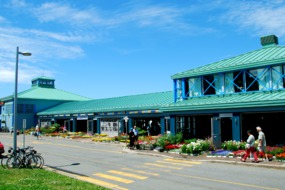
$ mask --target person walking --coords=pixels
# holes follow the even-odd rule
[[[268,161],[268,157],[266,151],[266,140],[265,135],[262,131],[261,127],[259,126],[257,126],[256,129],[258,133],[258,151],[259,155],[260,155]]]
[[[139,134],[136,126],[135,125],[133,129],[134,135],[134,140],[135,142],[138,141],[138,136]]]
[[[38,124],[37,124],[35,129],[36,131],[37,140],[38,140],[41,134],[40,133],[40,128]]]
[[[135,138],[133,129],[132,128],[129,132],[129,137],[130,145],[129,143],[130,149],[131,149],[135,148],[134,147]]]
[[[248,130],[247,133],[248,134],[248,138],[246,142],[247,142],[246,145],[246,152],[245,154],[241,159],[242,162],[246,162],[247,157],[251,154],[249,153],[253,153],[254,159],[253,163],[254,162],[258,162],[258,158],[256,152],[255,143],[255,139],[253,135],[251,134],[251,130]]]

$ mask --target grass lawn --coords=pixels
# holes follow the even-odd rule
[[[45,169],[9,169],[11,170],[0,168],[0,190],[109,190],[109,189],[102,187],[86,182],[81,181],[58,174],[54,172],[43,170]]]

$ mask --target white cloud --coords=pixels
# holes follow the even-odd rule
[[[26,4],[25,0],[11,0],[11,5],[9,6],[16,7],[23,7],[27,6],[27,2]]]
[[[41,7],[35,8],[32,11],[37,18],[42,22],[51,22],[68,23],[71,25],[86,24],[86,22],[89,23],[102,23],[101,19],[97,16],[96,11],[95,9],[91,9],[81,10],[73,8],[68,5],[65,5],[57,3],[45,3],[40,6]]]
[[[62,43],[62,41],[76,41],[78,40],[75,36],[69,39],[62,39],[58,37],[61,40],[54,40],[57,33],[48,33],[48,35],[43,32],[35,30],[29,30],[17,28],[13,28],[0,28],[0,72],[0,82],[13,82],[14,78],[15,63],[16,55],[16,48],[18,45],[21,51],[27,51],[32,53],[31,57],[18,56],[21,62],[21,66],[19,66],[19,81],[26,83],[36,76],[42,75],[44,66],[47,62],[56,59],[71,59],[80,57],[84,56],[84,52],[80,46],[76,45]],[[52,71],[47,74],[52,74]]]
[[[100,27],[101,29],[103,28],[107,29],[116,28],[122,26],[126,24],[134,24],[134,26],[145,27],[149,27],[172,28],[175,30],[182,29],[189,32],[189,29],[199,28],[200,32],[206,31],[210,31],[209,28],[205,28],[197,26],[194,27],[192,24],[185,20],[185,15],[190,14],[194,12],[192,7],[185,8],[185,7],[180,8],[175,6],[151,5],[146,5],[138,7],[131,5],[126,8],[122,8],[119,10],[111,12],[104,12],[95,7],[93,7],[86,9],[82,9],[74,8],[67,4],[55,3],[45,3],[38,7],[32,9],[33,15],[41,22],[49,22],[62,23],[77,27],[83,25],[95,29]]]
[[[250,34],[261,36],[259,35],[275,34],[279,36],[285,36],[285,21],[284,17],[285,13],[285,6],[284,1],[242,1],[241,3],[233,4],[228,4],[229,10],[227,14],[222,18],[238,27],[242,30],[248,30]]]
[[[41,38],[52,39],[57,40],[63,42],[86,42],[93,41],[96,39],[95,35],[93,35],[86,33],[86,35],[83,31],[83,34],[79,32],[74,32],[60,33],[50,32],[38,30],[31,29],[33,30],[29,30],[30,34],[34,35]]]

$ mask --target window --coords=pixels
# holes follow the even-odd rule
[[[224,74],[220,73],[221,74],[214,75],[214,82],[215,94],[223,94],[224,92]]]
[[[246,91],[258,91],[259,89],[259,85],[257,79],[258,73],[256,69],[254,70],[250,70],[246,71]]]
[[[272,89],[280,89],[284,88],[284,75],[283,77],[284,72],[284,68],[285,66],[276,66],[272,67]]]
[[[24,113],[24,104],[18,104],[17,107],[17,113]]]
[[[201,77],[196,77],[194,78],[190,78],[188,79],[189,93],[189,97],[201,96]]]
[[[189,93],[190,95],[189,90],[189,84],[188,80],[190,79],[185,79],[184,82],[185,96],[185,98],[189,97]]]
[[[26,104],[26,113],[34,113],[34,105],[32,104]]]
[[[234,73],[226,73],[225,76],[225,85],[224,89],[225,87],[224,93],[228,94],[233,93],[235,92],[234,85],[235,87],[234,82]]]
[[[236,71],[238,72],[234,72],[233,75],[234,88],[234,92],[243,92],[245,90],[243,79],[243,73],[245,72],[241,71]]]
[[[206,95],[211,95],[216,93],[214,85],[214,76],[212,75],[207,75],[209,76],[204,76],[203,79],[203,94]]]

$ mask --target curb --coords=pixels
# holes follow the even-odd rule
[[[285,170],[285,164],[281,165],[276,165],[259,163],[245,162],[234,161],[224,160],[206,160],[195,158],[195,160],[202,162],[215,163],[226,164],[230,164],[247,166],[254,167],[269,168],[276,169]],[[124,150],[124,153],[134,154],[152,156],[158,157],[173,158],[183,160],[185,160],[185,158],[181,157],[163,155],[163,154],[148,153],[144,152],[140,152],[133,150]],[[193,158],[192,160],[194,160]]]

